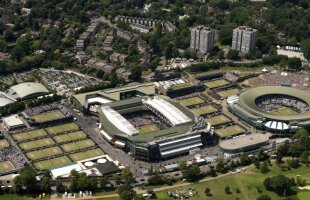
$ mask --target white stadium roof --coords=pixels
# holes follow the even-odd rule
[[[2,121],[9,127],[13,127],[20,126],[24,125],[24,123],[19,117],[16,113],[15,115],[13,115],[6,117],[2,118]]]
[[[29,97],[34,95],[38,96],[41,95],[46,94],[49,92],[46,88],[45,86],[40,83],[32,82],[25,82],[12,86],[10,89],[10,95],[12,95],[14,97],[21,98],[21,99]]]
[[[283,122],[273,121],[269,121],[265,123],[264,126],[271,129],[276,130],[285,130],[289,129],[289,125]]]
[[[173,105],[170,103],[158,97],[153,97],[155,98],[148,98],[147,100],[143,100],[143,103],[148,105],[155,109],[169,120],[173,126],[186,123],[191,121],[192,120],[188,117]]]
[[[0,97],[0,107],[4,107],[15,102],[15,101],[12,100],[8,98],[4,97]]]

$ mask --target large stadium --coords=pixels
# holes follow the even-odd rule
[[[188,109],[177,102],[165,96],[146,97],[139,97],[108,103],[99,108],[100,118],[101,134],[109,141],[115,145],[130,152],[133,157],[140,160],[151,161],[166,159],[188,153],[192,149],[201,147],[207,144],[210,127],[202,118],[196,116]]]
[[[290,87],[276,86],[265,86],[261,87],[258,87],[247,90],[242,93],[233,101],[228,103],[228,110],[249,124],[260,129],[276,133],[292,133],[301,127],[308,128],[310,124],[310,93],[305,91]]]

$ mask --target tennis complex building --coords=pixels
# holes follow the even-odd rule
[[[275,133],[293,133],[301,127],[308,129],[310,128],[310,93],[306,91],[300,90],[295,88],[278,86],[263,86],[246,90],[237,97],[229,99],[228,106],[229,111],[234,114],[247,123],[259,129]]]
[[[208,140],[210,127],[203,119],[196,116],[187,108],[165,96],[144,96],[108,103],[101,106],[99,110],[101,133],[104,138],[118,147],[130,152],[133,157],[140,160],[151,161],[166,159],[188,153],[192,149],[204,146]]]

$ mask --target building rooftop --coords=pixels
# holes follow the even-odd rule
[[[12,86],[9,90],[9,95],[16,98],[20,98],[23,99],[34,95],[38,96],[41,95],[46,94],[49,92],[45,86],[40,83],[32,82],[25,82]]]
[[[12,127],[17,126],[24,125],[24,123],[19,117],[16,113],[15,115],[13,115],[6,117],[2,118],[2,120],[7,126]]]
[[[229,150],[235,150],[243,148],[250,146],[258,145],[262,143],[267,143],[269,139],[269,136],[265,134],[248,134],[250,135],[241,136],[230,139],[224,140],[219,143],[219,145],[222,149]]]

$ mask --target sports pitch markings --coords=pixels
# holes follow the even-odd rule
[[[65,152],[69,152],[77,150],[84,149],[90,147],[95,146],[95,143],[90,139],[85,139],[87,140],[83,140],[76,142],[69,143],[61,145],[61,146]]]
[[[25,140],[32,139],[46,135],[48,134],[42,129],[36,129],[38,130],[34,130],[25,132],[17,133],[12,135],[13,139],[17,141],[21,141]]]
[[[66,124],[61,125],[57,126],[54,126],[46,128],[46,131],[50,134],[56,134],[60,133],[74,130],[78,130],[80,128],[74,123],[68,123]]]
[[[41,161],[34,163],[34,165],[37,169],[42,170],[47,169],[51,169],[57,167],[64,166],[69,164],[72,163],[68,157],[66,156],[60,156],[62,157],[57,157],[52,159]]]
[[[97,149],[94,149],[82,152],[71,154],[68,156],[74,161],[78,161],[99,156],[104,155],[104,152],[99,148],[95,148]]]
[[[233,126],[228,126],[224,128],[218,129],[215,130],[215,134],[219,136],[220,138],[224,138],[226,137],[238,135],[243,133],[247,131],[238,125],[231,125]]]
[[[192,112],[197,115],[203,115],[213,113],[219,110],[216,109],[216,108],[211,105],[206,105],[208,106],[204,106],[199,108],[195,108],[191,109]]]
[[[287,107],[283,107],[281,108],[275,109],[267,113],[277,116],[288,116],[296,115],[300,114],[298,113],[292,109]]]
[[[202,98],[198,97],[190,97],[192,98],[183,99],[179,101],[182,105],[186,107],[188,106],[200,104],[205,102]]]
[[[240,90],[235,88],[227,90],[224,90],[216,93],[218,94],[218,95],[224,98],[226,98],[230,96],[236,95],[238,94]]]
[[[160,130],[155,124],[149,124],[151,125],[147,125],[139,127],[138,128],[139,132],[142,133],[148,133]]]
[[[205,119],[206,121],[207,122],[211,124],[212,126],[226,123],[232,121],[224,115],[219,115],[209,118]]]
[[[0,142],[0,149],[2,149],[10,146],[9,145],[9,144],[7,140],[5,139],[1,139]]]
[[[33,141],[25,142],[26,143],[21,143],[19,144],[20,148],[24,150],[28,150],[42,147],[47,146],[54,144],[54,141],[50,138],[46,138],[42,139]]]
[[[6,172],[9,171],[16,169],[15,168],[11,162],[9,161],[3,161],[1,162],[0,163],[0,173]]]
[[[52,111],[36,115],[32,116],[32,119],[36,122],[44,122],[53,120],[60,119],[64,118],[65,116],[62,112],[57,110],[58,111]]]
[[[57,155],[62,153],[61,149],[58,147],[52,147],[48,148],[40,150],[30,152],[26,153],[26,155],[29,159],[34,160],[35,160],[51,156]]]
[[[56,136],[53,137],[57,143],[61,143],[75,140],[83,138],[86,138],[86,134],[82,131],[75,131],[77,132],[73,132],[66,134],[64,134]]]
[[[210,89],[222,86],[228,85],[229,83],[229,82],[223,79],[220,79],[212,81],[208,82],[205,82],[204,85],[208,88]]]

